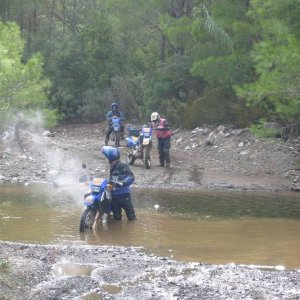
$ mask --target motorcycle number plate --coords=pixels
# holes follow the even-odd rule
[[[148,145],[150,141],[150,139],[148,139],[144,138],[143,141],[143,145]]]
[[[91,189],[92,193],[99,193],[100,191],[100,186],[93,186]]]
[[[143,136],[147,138],[150,138],[151,136],[151,128],[143,128]]]

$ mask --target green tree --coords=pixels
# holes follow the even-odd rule
[[[25,64],[22,59],[24,47],[24,43],[20,36],[18,25],[11,23],[4,24],[0,22],[0,110],[2,127],[4,123],[18,112],[28,114],[37,109],[45,109],[52,122],[55,121],[54,112],[47,109],[47,90],[50,86],[50,82],[43,74],[43,59],[41,54],[34,54]]]
[[[186,115],[188,116],[192,114],[194,117],[188,119],[190,126],[197,126],[202,123],[214,123],[231,122],[236,123],[240,120],[239,115],[246,110],[245,104],[238,99],[235,92],[234,87],[237,84],[251,81],[254,76],[253,62],[249,54],[254,39],[256,35],[256,27],[247,16],[248,8],[248,1],[232,0],[221,1],[217,0],[208,2],[202,1],[203,6],[196,10],[191,29],[193,44],[190,48],[190,56],[192,59],[191,74],[197,78],[201,78],[204,83],[202,94],[196,94],[194,100],[187,108]],[[245,121],[243,125],[250,125]]]
[[[255,64],[256,78],[252,83],[236,86],[237,93],[248,101],[249,105],[255,105],[261,107],[265,112],[265,116],[268,121],[277,121],[291,127],[294,125],[299,127],[300,117],[300,72],[299,68],[300,58],[300,41],[299,16],[300,10],[299,1],[295,0],[279,1],[262,1],[253,0],[250,15],[256,23],[260,24],[262,31],[261,39],[256,43],[251,52],[252,57]]]

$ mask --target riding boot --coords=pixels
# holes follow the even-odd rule
[[[105,146],[108,146],[108,139],[105,139]]]
[[[170,167],[170,157],[169,152],[166,156],[165,164],[165,168],[166,166],[167,168]]]
[[[168,150],[169,149],[164,149],[164,153],[165,165],[166,167],[170,167],[170,154]]]

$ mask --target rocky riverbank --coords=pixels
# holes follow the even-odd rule
[[[0,298],[4,300],[11,299],[53,300],[62,299],[146,299],[158,299],[162,300],[179,299],[294,299],[300,298],[300,271],[282,271],[274,269],[259,269],[248,266],[236,266],[232,264],[223,266],[198,263],[180,263],[164,257],[159,257],[145,254],[142,249],[104,246],[60,246],[17,244],[1,242],[0,247]]]
[[[157,168],[158,160],[155,142],[152,153],[153,167],[147,171],[141,160],[137,160],[132,168],[136,178],[134,185],[138,187],[182,188],[199,189],[225,189],[249,191],[300,191],[300,138],[284,141],[278,138],[258,138],[250,133],[248,129],[235,129],[230,126],[219,126],[215,128],[211,127],[197,128],[191,131],[174,130],[172,141],[171,155],[172,163],[171,168]],[[53,132],[32,131],[29,127],[21,129],[18,140],[13,136],[14,128],[8,128],[1,143],[0,168],[0,182],[16,182],[29,183],[37,181],[52,181],[61,182],[67,178],[82,173],[81,165],[86,162],[87,168],[86,172],[103,175],[108,165],[99,151],[104,144],[105,123],[98,124],[86,124],[58,126]],[[126,161],[126,146],[123,140],[121,145],[122,159]]]

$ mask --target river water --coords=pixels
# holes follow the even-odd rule
[[[148,189],[133,189],[132,195],[138,218],[137,222],[127,222],[126,218],[121,222],[114,222],[104,225],[100,224],[96,231],[92,231],[86,234],[80,234],[78,229],[80,216],[84,208],[82,202],[83,187],[75,189],[72,185],[57,189],[44,185],[1,185],[0,190],[0,240],[27,243],[113,245],[143,247],[147,252],[183,261],[203,262],[215,264],[225,264],[229,263],[266,266],[266,267],[281,266],[290,269],[300,269],[300,198],[298,193],[256,193],[166,190]]]

